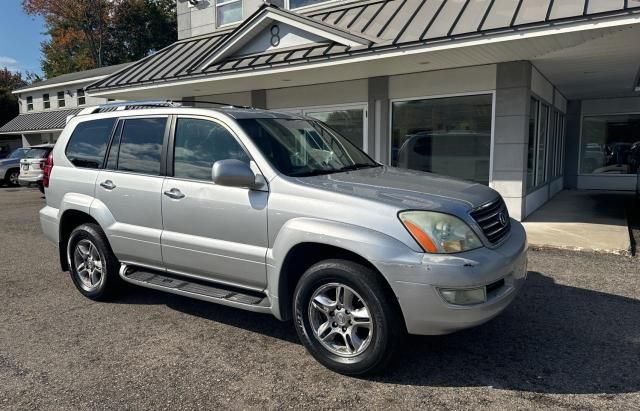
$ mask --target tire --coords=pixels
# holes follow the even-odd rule
[[[299,281],[294,293],[293,317],[298,335],[305,347],[315,359],[326,367],[336,372],[347,375],[360,375],[377,373],[389,363],[404,334],[405,326],[394,296],[388,291],[379,274],[360,264],[345,260],[327,260],[315,264],[305,272]],[[341,288],[341,298],[335,297]],[[370,325],[366,327],[366,316]],[[350,303],[349,294],[353,296]]]
[[[67,246],[67,256],[70,275],[75,286],[85,297],[98,301],[108,300],[116,296],[118,291],[121,287],[121,280],[118,273],[120,264],[110,248],[105,234],[97,224],[89,223],[80,225],[73,230],[69,238]]]
[[[20,169],[11,169],[6,172],[5,179],[5,183],[7,186],[14,187],[19,186],[19,183],[18,178],[20,173]]]
[[[45,194],[45,191],[44,186],[42,182],[38,182],[37,184],[39,191],[43,194]]]

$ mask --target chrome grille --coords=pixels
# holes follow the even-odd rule
[[[506,237],[510,230],[510,221],[508,211],[502,198],[501,197],[496,200],[475,209],[471,213],[471,215],[480,227],[488,241],[493,244],[496,244]]]

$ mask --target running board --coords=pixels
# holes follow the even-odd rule
[[[125,281],[132,284],[201,300],[244,309],[249,311],[271,313],[270,302],[266,295],[257,293],[245,293],[237,289],[224,287],[219,285],[207,284],[203,281],[197,281],[177,275],[158,272],[145,268],[129,266],[122,263],[119,273],[120,277]]]

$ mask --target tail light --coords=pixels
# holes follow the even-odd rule
[[[51,152],[44,163],[43,171],[44,170],[43,182],[43,186],[45,187],[49,187],[50,176],[51,174],[54,163],[53,160],[53,152]]]

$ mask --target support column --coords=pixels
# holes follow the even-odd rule
[[[527,61],[499,63],[497,69],[494,129],[492,176],[491,186],[503,196],[508,207],[510,215],[514,218],[520,220],[525,217],[525,205],[527,173],[528,133],[530,109],[531,64]]]
[[[267,109],[267,103],[266,90],[262,89],[257,89],[259,90],[252,90],[251,93],[251,106],[255,108]]]
[[[368,154],[372,156],[375,160],[385,164],[389,164],[390,143],[389,138],[389,80],[388,76],[368,78],[368,137]]]
[[[578,177],[577,178],[580,150],[581,111],[581,100],[572,100],[567,102],[566,129],[566,134],[564,150],[564,188],[576,189],[578,185],[577,183]]]

